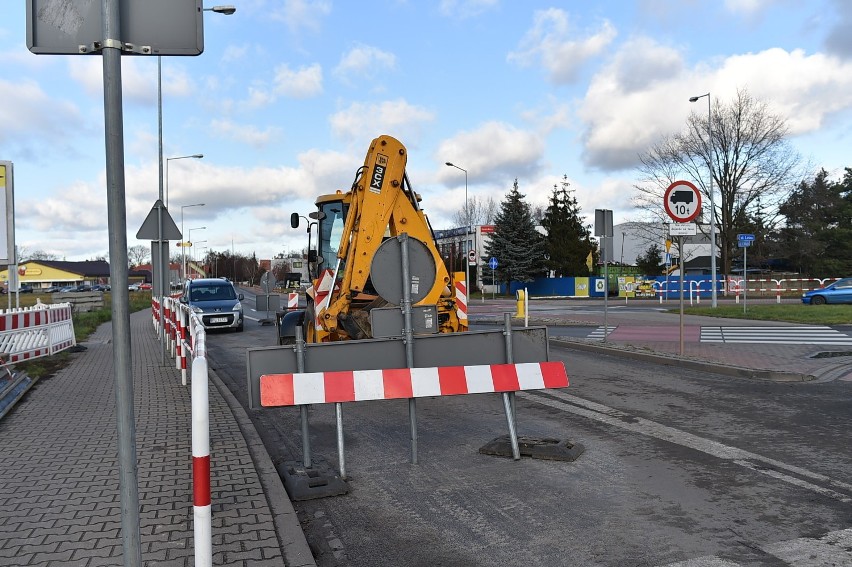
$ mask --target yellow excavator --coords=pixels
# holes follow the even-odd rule
[[[453,333],[467,330],[466,308],[460,304],[466,300],[465,272],[448,273],[437,246],[427,217],[419,205],[421,198],[412,189],[406,174],[407,151],[403,144],[391,136],[383,135],[373,140],[362,166],[358,170],[349,191],[323,195],[316,199],[317,210],[310,214],[308,261],[311,283],[307,291],[306,310],[289,312],[278,320],[279,344],[292,344],[295,340],[295,327],[300,326],[306,343],[315,343],[397,336],[402,333],[404,310],[399,307],[408,301],[412,315],[414,332],[418,334]],[[312,225],[316,225],[317,239],[315,248],[311,249],[310,238]],[[302,216],[293,212],[290,226],[297,228]]]

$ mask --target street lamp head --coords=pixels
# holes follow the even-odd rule
[[[453,163],[449,162],[445,162],[445,165],[452,167],[455,167]]]
[[[190,157],[197,159],[201,159],[205,156],[202,154],[194,154]]]
[[[236,11],[236,7],[232,5],[223,5],[221,6],[215,6],[209,9],[204,9],[204,11],[212,11],[216,13],[220,13],[226,15],[233,15]]]
[[[693,96],[689,98],[690,103],[691,102],[695,102],[700,99],[696,96]]]

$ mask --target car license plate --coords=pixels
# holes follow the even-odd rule
[[[221,323],[227,323],[229,318],[225,317],[214,317],[210,318],[210,324]]]

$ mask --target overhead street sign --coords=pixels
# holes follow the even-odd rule
[[[753,234],[738,234],[737,239],[738,237],[738,241],[742,241],[740,242],[746,241],[750,242],[755,240],[755,235]]]
[[[693,221],[701,211],[701,195],[698,189],[691,183],[687,181],[675,181],[666,190],[664,194],[664,208],[671,219],[679,223],[685,223]]]
[[[102,2],[90,0],[26,0],[27,46],[32,53],[69,55],[78,54],[99,54],[105,39],[120,40],[123,55],[177,55],[194,56],[203,53],[203,11],[202,0],[125,0],[119,3],[121,38],[103,38]]]

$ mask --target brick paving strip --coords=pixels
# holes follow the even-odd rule
[[[111,324],[103,325],[87,340],[87,351],[74,355],[74,362],[51,378],[43,379],[0,422],[0,566],[86,567],[123,565],[121,533],[121,506],[119,494]],[[142,559],[145,566],[193,566],[190,387],[180,385],[180,375],[168,357],[162,366],[160,348],[147,311],[131,314],[134,387]],[[315,565],[287,495],[247,415],[212,372],[209,392],[214,565],[243,566]]]

